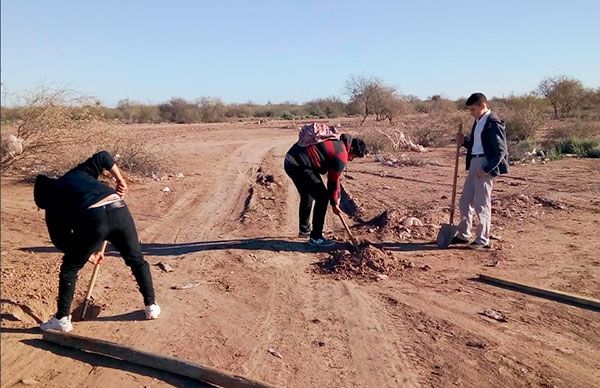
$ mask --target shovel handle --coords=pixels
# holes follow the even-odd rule
[[[460,150],[461,144],[456,145],[455,164],[453,182],[452,195],[449,221],[450,225],[454,225],[454,219],[455,207],[457,187],[458,169],[460,154]],[[457,135],[462,134],[463,126],[462,122],[459,123]]]
[[[100,263],[97,262],[94,266],[91,278],[89,283],[87,292],[85,298],[84,305],[82,309],[81,320],[85,320],[85,316],[91,297],[91,296],[95,283],[100,267]],[[107,245],[107,241],[104,241],[101,249],[99,253],[104,253]]]
[[[343,225],[353,244],[353,245],[358,246],[357,240],[355,238],[351,232],[344,218],[340,212],[338,215]]]

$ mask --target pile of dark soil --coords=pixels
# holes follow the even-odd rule
[[[317,273],[332,275],[337,279],[351,279],[356,278],[372,280],[379,280],[385,278],[385,276],[393,276],[404,269],[414,267],[413,263],[404,259],[397,258],[390,252],[378,248],[364,241],[360,246],[352,250],[341,250],[332,252],[329,258],[317,265]]]

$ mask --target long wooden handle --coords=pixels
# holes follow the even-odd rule
[[[358,246],[358,242],[357,241],[351,232],[344,218],[340,212],[338,215],[343,225],[351,240],[353,244],[353,245]]]
[[[85,316],[91,297],[91,296],[95,283],[100,268],[100,264],[98,261],[94,266],[93,272],[89,283],[87,292],[85,298],[84,304],[82,310],[81,319],[84,320]],[[104,241],[100,253],[104,254],[108,241]]]
[[[458,170],[460,154],[460,150],[461,144],[457,143],[455,159],[455,164],[453,182],[452,196],[451,203],[449,223],[452,225],[454,224],[454,218],[457,186]],[[461,121],[457,134],[457,135],[462,134],[463,125]]]

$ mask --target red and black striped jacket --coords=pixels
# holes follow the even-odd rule
[[[328,140],[318,144],[305,147],[301,147],[297,143],[288,151],[285,162],[297,167],[310,169],[322,175],[327,174],[327,188],[329,195],[330,202],[333,206],[339,202],[341,189],[340,182],[341,173],[345,170],[348,160],[349,140]]]

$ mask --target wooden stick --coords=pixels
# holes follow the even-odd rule
[[[453,181],[452,195],[450,213],[449,221],[450,225],[454,225],[454,218],[457,186],[458,170],[460,154],[460,149],[461,145],[457,143],[456,147],[455,162]],[[460,122],[457,135],[462,134],[463,127],[462,122]]]
[[[351,232],[344,218],[341,213],[338,215],[343,225],[351,240],[353,245],[358,248],[359,245],[358,242]]]
[[[43,339],[50,342],[88,352],[97,353],[106,356],[130,362],[135,364],[160,370],[191,378],[203,382],[223,387],[240,388],[256,388],[273,387],[265,383],[226,373],[217,369],[205,366],[192,362],[168,356],[164,356],[140,350],[127,346],[107,341],[90,338],[52,330],[43,332]]]
[[[100,262],[96,262],[94,266],[93,272],[89,284],[81,314],[81,321],[85,320],[85,317],[87,309],[91,300],[91,296],[95,283],[100,267]],[[101,249],[100,254],[104,254],[108,241],[104,241]]]
[[[546,298],[560,302],[568,303],[593,310],[600,311],[600,300],[568,293],[562,292],[526,285],[490,276],[479,274],[479,280],[490,284],[508,288],[530,294]]]

